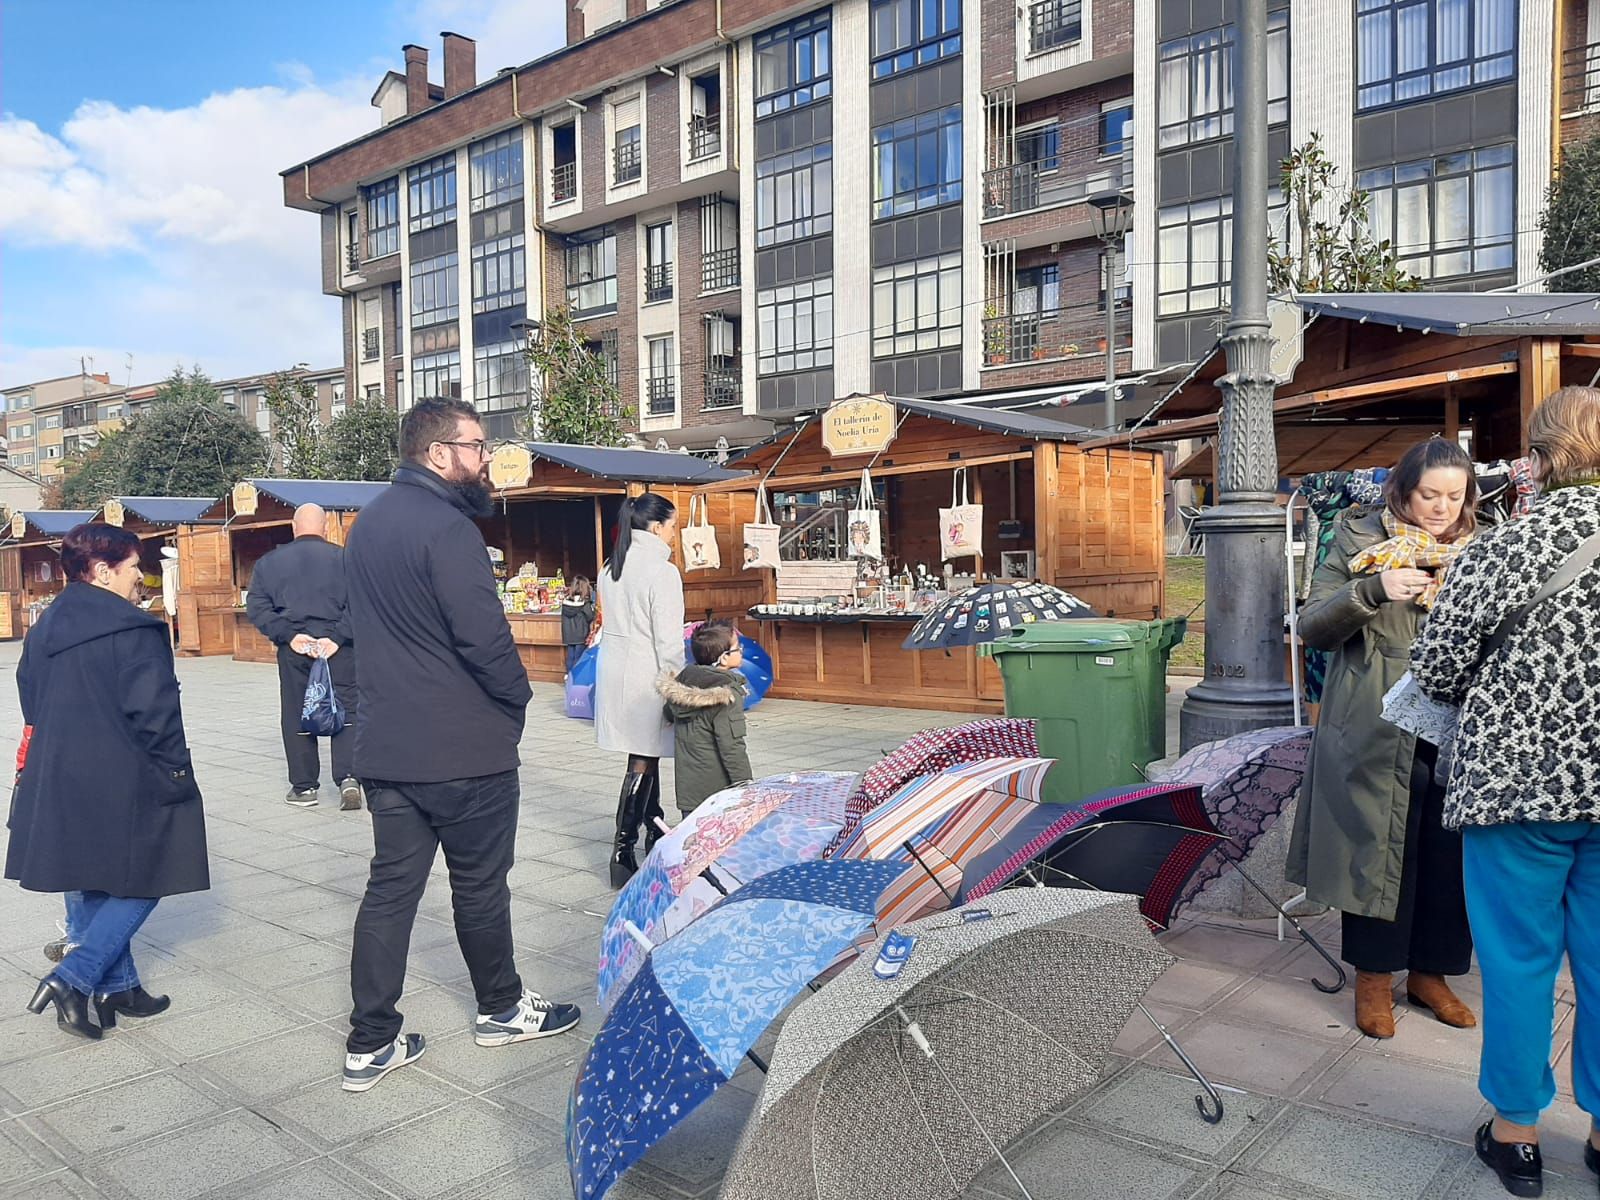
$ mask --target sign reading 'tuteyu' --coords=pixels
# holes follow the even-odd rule
[[[871,396],[855,396],[837,401],[822,414],[822,442],[830,454],[837,457],[880,453],[893,441],[896,432],[897,418],[895,407],[881,395]]]

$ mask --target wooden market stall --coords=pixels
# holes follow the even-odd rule
[[[204,522],[202,516],[214,501],[209,497],[168,497],[123,496],[110,499],[101,509],[97,519],[135,533],[141,540],[141,566],[147,579],[160,579],[163,583],[153,596],[149,611],[167,620],[170,630],[177,631],[184,584],[181,561],[183,541],[195,537],[218,536],[214,529],[221,521]],[[162,553],[169,550],[175,558]]]
[[[1163,614],[1165,574],[1163,531],[1164,459],[1143,447],[1086,453],[1080,446],[1088,431],[1044,417],[957,403],[889,397],[850,397],[731,463],[754,473],[750,479],[710,486],[709,495],[741,494],[753,501],[752,490],[762,482],[783,517],[787,504],[823,491],[857,493],[863,468],[869,470],[881,515],[883,561],[891,574],[922,566],[937,574],[940,562],[939,509],[950,506],[957,471],[965,471],[970,501],[982,505],[982,556],[957,562],[961,574],[982,578],[1036,579],[1067,589],[1108,616],[1145,619]],[[979,712],[1002,712],[1005,700],[997,669],[969,648],[950,653],[901,650],[915,615],[821,610],[815,615],[755,613],[761,640],[774,661],[773,697]]]
[[[324,536],[331,543],[343,545],[360,509],[389,485],[374,482],[270,479],[254,479],[241,482],[205,510],[204,519],[221,521],[222,539],[191,546],[189,567],[180,555],[180,574],[206,582],[187,587],[180,597],[180,630],[189,625],[196,630],[193,642],[186,640],[180,648],[191,654],[231,654],[240,661],[275,662],[275,648],[246,618],[244,606],[254,565],[269,551],[294,539],[291,526],[294,510],[302,504],[317,504],[327,512]]]
[[[0,542],[0,639],[10,640],[24,636],[42,610],[64,587],[66,582],[59,560],[59,548],[62,537],[75,526],[95,519],[96,512],[87,510],[14,511],[4,540]]]
[[[497,448],[491,467],[497,512],[478,521],[492,552],[499,554],[505,575],[551,584],[581,576],[596,581],[614,539],[618,513],[625,496],[648,490],[662,494],[678,508],[681,521],[687,521],[690,499],[701,486],[743,479],[744,475],[687,454],[644,449],[595,447],[545,443],[508,443]],[[708,514],[717,529],[723,565],[720,569],[685,572],[685,613],[691,622],[717,616],[737,618],[765,596],[769,584],[763,573],[739,570],[738,528],[754,516],[754,494],[722,493],[708,499]],[[564,659],[558,611],[507,611],[518,649],[531,680],[558,683],[564,678]],[[545,586],[546,602],[530,604],[533,609],[555,609],[557,587]],[[683,570],[682,546],[675,545],[674,562]]]

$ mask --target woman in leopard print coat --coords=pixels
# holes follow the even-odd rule
[[[1462,829],[1467,904],[1484,985],[1484,1034],[1479,1086],[1497,1114],[1477,1132],[1477,1152],[1514,1194],[1531,1195],[1540,1171],[1536,1122],[1556,1093],[1550,1058],[1554,984],[1564,953],[1569,957],[1578,999],[1573,1074],[1577,1104],[1600,1117],[1600,564],[1589,567],[1574,583],[1533,608],[1488,661],[1479,663],[1481,645],[1505,616],[1521,608],[1584,541],[1600,533],[1600,389],[1569,387],[1556,391],[1534,415],[1528,434],[1536,473],[1545,490],[1531,514],[1482,535],[1459,558],[1411,655],[1412,670],[1420,687],[1436,699],[1462,705],[1461,724],[1445,809],[1445,823]],[[1600,1133],[1592,1133],[1587,1162],[1600,1171]]]

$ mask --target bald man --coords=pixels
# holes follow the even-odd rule
[[[353,760],[358,703],[355,657],[348,612],[343,549],[324,540],[327,517],[322,507],[308,503],[297,508],[292,519],[293,541],[268,553],[255,566],[248,588],[247,614],[252,624],[277,646],[282,732],[291,786],[285,800],[295,807],[310,807],[319,803],[321,770],[317,739],[300,731],[304,697],[314,658],[327,657],[337,696],[345,711],[345,729],[331,739],[333,774],[339,788],[341,810],[360,810],[363,792],[354,776]]]

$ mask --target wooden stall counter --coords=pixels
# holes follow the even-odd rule
[[[530,681],[562,684],[565,677],[564,649],[561,638],[561,617],[559,613],[512,614],[507,615],[519,656]]]
[[[233,632],[234,636],[233,655],[236,661],[260,663],[277,663],[277,647],[251,623],[244,608],[236,606],[233,610]]]

